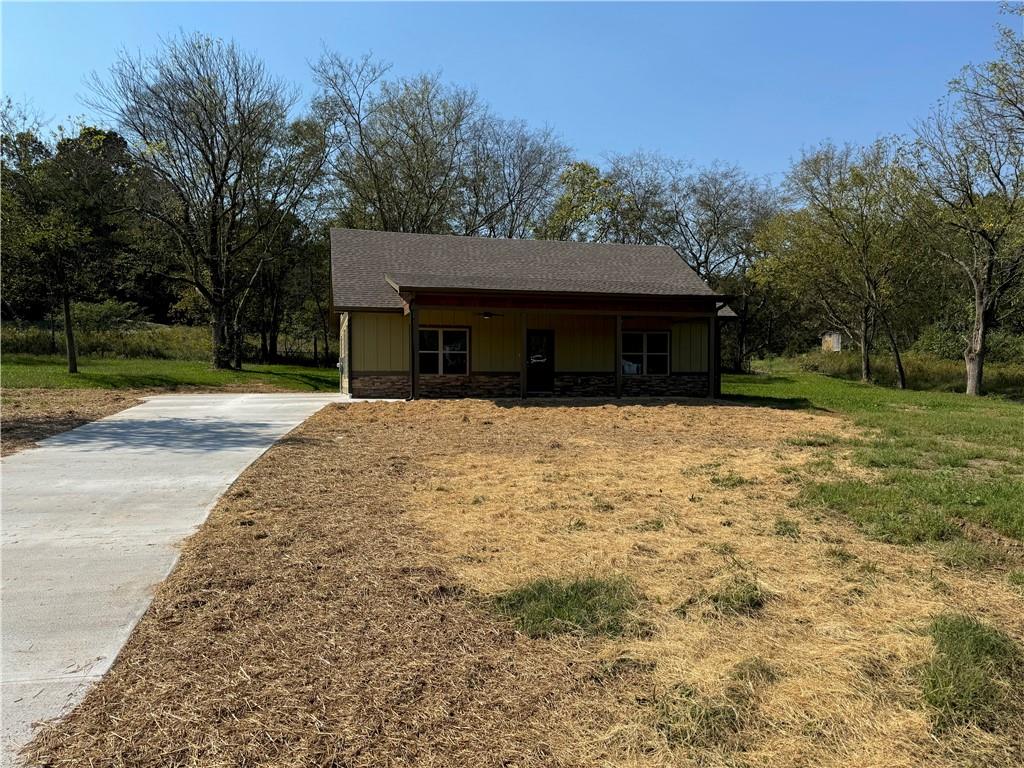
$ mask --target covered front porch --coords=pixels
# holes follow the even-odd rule
[[[719,391],[718,331],[721,297],[694,298],[592,297],[522,293],[402,291],[402,312],[341,312],[341,385],[343,393],[356,397],[450,398],[455,397],[714,397]]]

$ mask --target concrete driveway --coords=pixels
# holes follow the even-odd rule
[[[2,563],[2,710],[3,764],[14,764],[13,755],[29,740],[33,722],[61,715],[82,699],[90,683],[104,674],[151,601],[153,587],[165,577],[176,561],[180,541],[201,524],[219,496],[250,463],[291,429],[338,396],[316,394],[160,395],[126,411],[40,442],[40,446],[2,461]]]

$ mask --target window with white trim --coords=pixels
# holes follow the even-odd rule
[[[419,344],[419,372],[423,374],[444,375],[463,375],[468,373],[469,348],[469,330],[464,328],[420,328],[418,340]]]
[[[670,368],[669,359],[670,333],[666,331],[657,331],[635,332],[622,332],[622,345],[621,366],[623,375],[668,375]]]

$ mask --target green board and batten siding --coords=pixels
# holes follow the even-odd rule
[[[555,331],[555,369],[560,372],[614,372],[615,318],[607,315],[570,315],[558,313],[528,312],[525,316],[526,327],[534,329],[550,329]],[[422,309],[420,316],[420,326],[458,326],[471,328],[471,368],[473,372],[516,372],[520,370],[523,339],[523,313],[512,311],[485,318],[479,312],[464,310]],[[352,312],[351,317],[351,349],[352,371],[356,373],[407,372],[409,357],[409,318],[399,313],[373,312]],[[708,323],[703,319],[672,323],[672,371],[676,373],[706,372],[708,359]]]
[[[673,373],[702,373],[708,371],[708,322],[704,320],[694,320],[685,322],[673,323],[671,330],[672,334],[671,360]]]
[[[370,312],[352,312],[351,317],[351,349],[352,371],[357,373],[374,372],[408,372],[409,350],[409,319],[400,313]]]

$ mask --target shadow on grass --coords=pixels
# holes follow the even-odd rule
[[[328,368],[323,370],[322,374],[301,373],[296,371],[250,370],[243,369],[234,372],[244,376],[267,377],[274,379],[293,382],[313,391],[332,391],[338,387],[337,373]],[[274,383],[271,379],[266,383]]]

